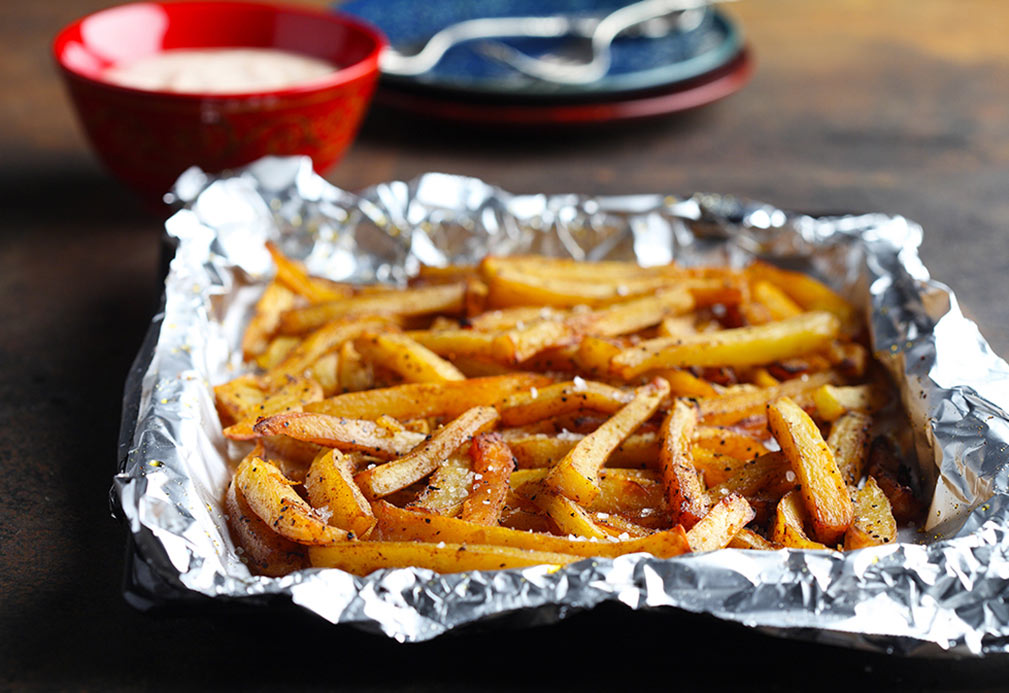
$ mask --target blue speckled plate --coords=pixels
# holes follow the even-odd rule
[[[716,9],[709,9],[694,27],[655,38],[640,36],[620,36],[614,42],[612,48],[612,66],[606,77],[590,85],[561,85],[542,82],[521,74],[479,52],[475,41],[452,47],[431,71],[416,77],[384,75],[383,80],[390,86],[398,85],[483,94],[504,94],[526,97],[604,96],[667,86],[695,78],[724,66],[738,56],[743,46],[741,34],[733,22]],[[482,17],[570,14],[604,16],[631,0],[440,0],[433,3],[414,0],[352,0],[337,6],[340,11],[355,15],[378,26],[397,49],[406,54],[413,54],[437,31],[457,22]],[[507,43],[533,56],[562,51],[568,38],[506,39]]]

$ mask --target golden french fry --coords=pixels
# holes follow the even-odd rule
[[[370,330],[380,329],[390,323],[380,318],[366,318],[357,320],[337,320],[320,328],[308,336],[279,363],[261,378],[267,390],[282,386],[290,376],[302,376],[323,355],[340,347],[343,343],[356,338]]]
[[[591,336],[581,338],[575,358],[578,367],[598,375],[607,375],[609,371],[610,360],[623,349],[613,341]]]
[[[798,478],[792,473],[793,480],[788,480],[789,462],[781,451],[775,451],[764,454],[745,465],[729,478],[709,489],[709,498],[716,500],[733,493],[748,497],[753,496],[764,489],[773,488],[784,491],[788,485],[795,486],[798,482]]]
[[[781,546],[768,540],[752,530],[743,527],[733,538],[729,543],[728,548],[772,551],[781,548]]]
[[[869,413],[877,410],[886,404],[886,394],[873,385],[841,386],[841,387],[825,384],[812,392],[812,397],[821,418],[827,421],[835,421],[848,412],[855,411]]]
[[[663,487],[656,472],[648,470],[616,469],[603,469],[599,475],[600,493],[585,509],[593,513],[613,514],[633,519],[637,523],[652,527],[669,526],[668,514],[661,510],[663,503]],[[548,473],[547,469],[539,468],[514,471],[509,482],[512,489],[516,491],[526,484],[534,484],[543,481]]]
[[[403,334],[387,333],[365,333],[356,339],[355,348],[364,357],[399,374],[406,382],[440,382],[465,380],[465,376],[453,365],[422,345]]]
[[[410,285],[441,284],[449,284],[461,282],[476,275],[478,268],[474,265],[449,265],[441,267],[426,265],[421,265],[418,270],[418,274],[410,281]]]
[[[478,358],[511,365],[526,361],[542,351],[571,343],[576,339],[576,332],[563,322],[542,321],[498,332],[485,332],[464,329],[416,331],[409,333],[410,337],[437,354],[452,359],[459,357]]]
[[[710,551],[726,547],[743,527],[755,517],[755,513],[745,498],[737,495],[731,495],[723,498],[717,503],[687,531],[687,539],[693,552]]]
[[[560,532],[569,536],[590,539],[605,539],[609,534],[596,525],[588,512],[572,500],[538,483],[522,487],[518,492],[530,500],[551,519]]]
[[[421,444],[409,454],[401,458],[358,473],[355,480],[365,495],[370,499],[380,498],[420,480],[435,470],[439,464],[471,437],[492,427],[500,417],[493,407],[474,407],[447,424]]]
[[[535,323],[543,320],[562,321],[569,313],[546,307],[528,306],[521,306],[513,308],[488,311],[468,319],[469,325],[472,329],[484,332],[498,332]]]
[[[752,436],[734,429],[712,426],[700,426],[695,431],[693,440],[695,444],[714,452],[744,460],[751,460],[768,452],[766,446],[759,440]]]
[[[676,400],[672,410],[665,419],[660,430],[659,462],[662,472],[667,504],[672,520],[684,526],[690,537],[690,530],[709,510],[708,498],[693,462],[691,441],[697,421],[696,408],[683,400]]]
[[[833,423],[827,441],[840,471],[847,484],[853,486],[861,479],[863,470],[868,456],[869,432],[871,420],[869,416],[860,412],[853,411],[842,416]]]
[[[509,488],[509,482],[515,466],[515,459],[509,446],[498,433],[485,433],[474,437],[470,452],[472,462],[473,480],[472,487],[461,509],[461,519],[480,524],[492,525],[498,522]]]
[[[432,570],[439,573],[452,573],[481,570],[486,571],[542,565],[562,566],[581,559],[580,556],[546,551],[467,543],[436,543],[408,541],[345,542],[310,548],[308,553],[312,567],[337,568],[356,575],[363,576],[381,569],[412,567]]]
[[[224,436],[234,440],[250,440],[259,436],[253,429],[258,420],[280,413],[300,411],[305,404],[321,400],[323,396],[323,389],[317,382],[304,378],[289,377],[287,383],[246,412],[240,421],[224,429]]]
[[[257,377],[250,375],[244,375],[214,387],[216,407],[222,424],[226,426],[234,423],[244,418],[265,399],[266,395],[261,386]]]
[[[667,382],[661,379],[656,379],[647,385],[637,389],[634,398],[605,423],[581,440],[551,471],[545,482],[549,487],[583,505],[591,503],[599,491],[598,472],[614,449],[636,429],[653,415],[664,397],[668,395],[669,387]]]
[[[650,553],[662,559],[690,552],[684,529],[678,526],[640,538],[621,541],[596,541],[574,540],[556,536],[529,532],[498,526],[485,526],[454,518],[413,512],[399,508],[384,501],[377,501],[373,505],[383,537],[393,541],[416,541],[487,544],[525,549],[563,553],[586,557],[592,556],[611,557],[640,552]]]
[[[292,483],[282,475],[277,467],[259,457],[244,459],[236,471],[234,481],[251,510],[268,525],[285,538],[301,544],[324,544],[347,539],[347,533],[339,528],[328,525],[316,511],[293,490]]]
[[[755,262],[744,270],[750,278],[758,283],[763,280],[779,288],[805,311],[827,311],[836,315],[847,330],[854,326],[857,321],[857,310],[838,294],[822,283],[805,274],[780,269],[763,262]]]
[[[244,359],[248,361],[266,352],[271,343],[271,339],[278,328],[281,313],[293,307],[296,295],[276,280],[268,284],[255,307],[255,311],[244,332],[241,345]]]
[[[767,309],[772,320],[782,320],[794,317],[800,314],[804,310],[784,292],[778,287],[767,281],[759,280],[754,282],[751,289],[753,298],[760,303]]]
[[[425,435],[406,430],[393,432],[373,421],[332,416],[308,412],[294,412],[272,416],[258,422],[252,429],[260,436],[271,436],[282,435],[302,441],[339,449],[344,452],[359,451],[383,459],[392,459],[407,454],[425,440]]]
[[[611,369],[625,380],[658,368],[680,368],[694,366],[748,366],[765,364],[825,348],[839,332],[840,323],[834,315],[824,312],[810,312],[785,320],[761,325],[672,337],[659,337],[626,349],[611,359]]]
[[[830,449],[813,420],[789,398],[781,398],[769,406],[767,415],[769,427],[779,444],[798,480],[803,501],[810,518],[813,536],[826,544],[835,544],[843,535],[852,521],[853,509],[847,486]]]
[[[632,400],[634,396],[631,392],[593,381],[580,380],[558,383],[541,388],[531,388],[511,395],[498,405],[503,425],[517,426],[577,411],[591,410],[612,413],[616,412]]]
[[[242,550],[241,556],[244,563],[256,574],[272,577],[279,577],[308,566],[304,548],[278,534],[251,509],[234,482],[229,485],[225,500],[225,509],[228,525],[235,542]]]
[[[307,298],[312,302],[330,301],[339,299],[353,295],[353,290],[349,287],[336,284],[310,276],[302,264],[286,257],[272,241],[266,241],[266,247],[272,257],[277,268],[276,281],[284,285],[291,291]]]
[[[785,547],[805,549],[828,549],[829,547],[808,537],[805,530],[805,525],[808,517],[802,499],[801,494],[797,491],[791,491],[779,500],[771,533],[773,541]]]
[[[695,308],[695,301],[689,290],[681,288],[661,290],[652,295],[614,304],[603,309],[583,314],[573,313],[566,322],[580,333],[603,337],[612,337],[632,333],[659,324],[665,317],[678,315],[689,312]]]
[[[802,405],[812,405],[811,392],[821,385],[839,380],[838,374],[828,371],[787,381],[770,388],[761,388],[728,394],[723,396],[699,399],[698,403],[701,421],[705,424],[713,426],[722,426],[731,425],[752,417],[764,418],[767,404],[783,397],[789,397]]]
[[[268,370],[274,367],[290,354],[302,341],[300,337],[288,335],[279,335],[270,340],[265,350],[254,358],[255,363],[263,370]]]
[[[561,459],[580,441],[584,438],[585,434],[569,433],[558,435],[503,431],[519,468],[549,467]],[[606,463],[611,467],[655,467],[657,463],[659,444],[657,435],[652,432],[644,432],[630,435],[613,450]]]
[[[495,406],[511,394],[520,391],[527,391],[533,387],[543,387],[551,383],[551,378],[526,372],[507,375],[476,378],[456,382],[408,384],[360,392],[347,393],[307,406],[306,411],[364,419],[374,419],[385,414],[401,420],[430,417],[455,417],[474,406]]]
[[[431,476],[427,486],[415,500],[407,504],[409,508],[450,516],[458,515],[470,493],[472,472],[470,456],[462,451],[451,454],[439,464]]]
[[[281,316],[279,330],[285,334],[300,334],[320,327],[330,322],[350,316],[373,315],[392,315],[405,317],[438,313],[458,314],[462,311],[466,285],[461,283],[408,289],[394,292],[358,295],[285,311]]]
[[[874,478],[869,476],[861,490],[856,493],[854,503],[854,519],[844,536],[844,549],[850,550],[896,542],[897,526],[889,500],[877,484]]]
[[[368,390],[374,386],[374,374],[370,363],[364,360],[351,341],[347,341],[340,347],[337,371],[337,379],[340,393],[354,393]]]
[[[351,459],[333,448],[317,455],[306,475],[305,486],[311,504],[318,512],[329,513],[328,524],[348,531],[348,539],[365,538],[371,533],[376,521],[370,505],[353,480],[355,469]]]

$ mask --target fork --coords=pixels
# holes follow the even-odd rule
[[[482,53],[511,67],[519,72],[543,81],[569,85],[583,85],[597,81],[607,74],[611,66],[611,47],[613,40],[633,27],[676,12],[705,8],[713,4],[712,0],[642,0],[616,10],[597,22],[595,29],[583,37],[590,41],[591,57],[588,61],[576,62],[557,56],[534,58],[504,43],[487,41],[478,48]]]

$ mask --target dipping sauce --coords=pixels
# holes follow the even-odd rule
[[[313,81],[336,71],[336,66],[322,59],[281,50],[264,48],[213,48],[209,49],[176,49],[168,50],[125,64],[114,66],[105,71],[104,78],[118,85],[148,90],[184,93],[234,93],[272,91],[282,89]]]

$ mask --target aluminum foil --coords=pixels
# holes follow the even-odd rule
[[[182,208],[166,222],[167,235],[178,243],[166,281],[163,312],[156,316],[126,385],[120,469],[112,493],[130,527],[131,555],[126,597],[140,608],[181,601],[292,602],[329,620],[382,632],[400,641],[422,641],[468,624],[510,613],[510,623],[542,623],[611,599],[637,609],[672,606],[785,635],[905,654],[984,654],[1009,651],[1009,503],[1006,462],[1009,457],[1009,365],[990,351],[974,324],[963,317],[949,288],[931,279],[917,254],[922,229],[907,219],[879,214],[814,218],[716,194],[585,197],[577,195],[513,195],[473,178],[431,173],[409,182],[384,182],[357,195],[334,188],[313,172],[307,158],[264,159],[231,175],[212,177],[194,169],[180,177],[173,196]],[[236,346],[257,296],[272,270],[262,242],[271,237],[313,271],[339,280],[401,282],[419,265],[472,261],[488,253],[532,252],[588,260],[633,258],[643,264],[743,264],[755,256],[819,276],[867,310],[875,352],[899,385],[921,463],[921,482],[935,489],[925,533],[901,543],[847,553],[794,550],[763,552],[727,550],[663,560],[640,554],[611,559],[586,559],[557,571],[545,567],[441,576],[421,569],[383,570],[361,579],[337,570],[306,570],[279,579],[251,576],[228,535],[220,500],[229,478],[228,445],[221,434],[211,387],[236,375],[242,368]]]

